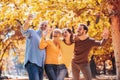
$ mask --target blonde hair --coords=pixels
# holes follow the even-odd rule
[[[53,32],[56,31],[58,31],[61,35],[62,33],[61,29],[54,29]]]
[[[55,31],[59,31],[58,32],[61,36],[62,32],[61,29],[55,29],[51,32],[50,37],[51,40],[53,36],[53,32]]]

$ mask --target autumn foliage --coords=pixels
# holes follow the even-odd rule
[[[105,0],[0,0],[0,61],[2,61],[2,59],[9,57],[9,50],[11,49],[15,49],[13,55],[14,56],[19,55],[20,57],[20,62],[23,62],[23,60],[25,49],[25,38],[21,35],[20,30],[21,25],[24,24],[25,19],[27,18],[28,14],[33,14],[34,16],[34,18],[32,22],[31,23],[31,28],[37,29],[37,27],[40,21],[46,20],[49,21],[49,25],[50,27],[54,27],[58,26],[60,28],[68,27],[75,30],[79,22],[80,23],[84,23],[88,25],[89,29],[89,30],[88,34],[92,37],[98,40],[102,39],[101,35],[104,28],[107,27],[109,30],[110,26],[110,22],[108,10],[104,7],[107,5],[104,1]],[[91,52],[91,54],[99,55],[103,55],[103,54],[107,57],[102,57],[102,60],[109,59],[108,54],[109,56],[111,52],[113,52],[111,36],[110,36],[108,41],[106,45],[104,47],[94,48]]]

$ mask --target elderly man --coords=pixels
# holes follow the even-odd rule
[[[29,15],[26,21],[25,22],[25,23],[21,29],[21,33],[24,34],[22,35],[26,37],[26,48],[25,59],[24,64],[27,71],[28,72],[29,80],[43,80],[43,69],[45,58],[45,51],[44,49],[42,50],[39,49],[39,44],[40,40],[42,33],[41,35],[42,31],[43,31],[47,29],[47,24],[49,24],[45,21],[40,23],[39,28],[39,30],[36,30],[36,31],[32,29],[29,29],[29,23],[33,17],[32,15]]]

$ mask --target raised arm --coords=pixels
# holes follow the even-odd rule
[[[93,40],[92,45],[95,46],[103,46],[106,42],[108,40],[105,39],[100,40],[102,41]]]
[[[109,36],[109,30],[106,28],[105,28],[102,35],[103,39],[100,41],[95,41],[95,39],[93,43],[94,45],[95,46],[103,46],[106,42]]]
[[[46,48],[48,44],[47,45],[47,41],[45,41],[45,40],[42,36],[39,46],[40,49],[45,49]]]
[[[32,14],[30,14],[25,22],[23,26],[23,30],[25,30],[25,31],[29,29],[29,25],[31,25],[29,23],[33,17]]]
[[[45,39],[46,34],[47,35],[45,31],[42,31],[42,37],[40,41],[39,48],[41,49],[45,49],[46,48],[48,44],[46,40]]]
[[[105,27],[102,35],[103,39],[108,39],[109,35],[109,30],[106,28]]]
[[[24,24],[22,25],[21,30],[22,35],[28,38],[30,38],[32,31],[33,30],[29,30],[29,24],[30,26],[29,22],[31,21],[32,17],[32,15],[30,14]]]

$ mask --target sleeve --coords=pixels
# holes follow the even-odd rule
[[[29,29],[27,30],[23,30],[22,26],[21,29],[21,31],[22,35],[26,37],[30,37],[32,32],[33,31]]]
[[[92,45],[95,46],[103,46],[107,41],[108,40],[104,39],[100,41],[94,40],[92,41]]]
[[[45,39],[42,37],[40,41],[39,48],[41,49],[45,49],[46,48],[48,44],[46,40],[45,42]]]

